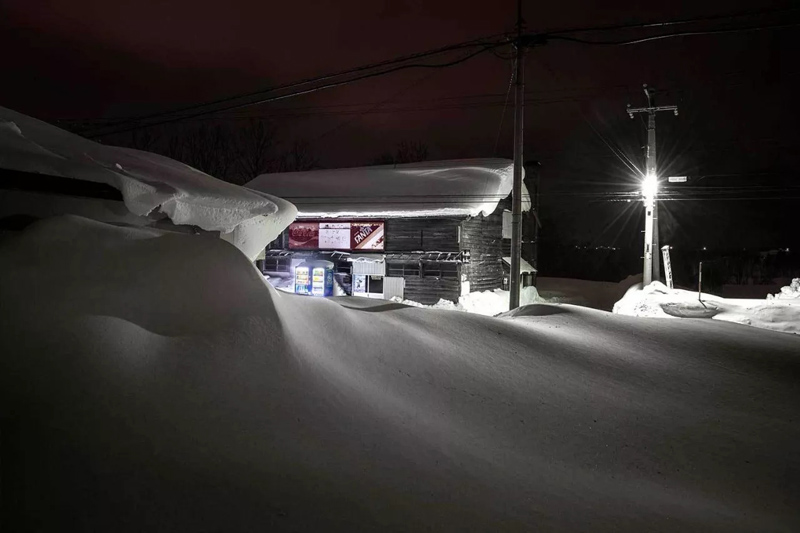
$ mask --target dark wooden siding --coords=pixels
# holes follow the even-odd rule
[[[503,271],[502,262],[502,210],[499,209],[487,217],[475,217],[461,222],[461,249],[470,251],[470,263],[462,266],[462,270],[470,284],[471,292],[497,289],[502,286]]]
[[[459,251],[458,236],[458,229],[462,219],[454,218],[409,218],[405,219],[387,219],[385,222],[386,252],[417,251]]]
[[[410,276],[405,278],[404,298],[427,305],[432,305],[436,303],[441,299],[452,300],[450,301],[457,302],[460,295],[460,281],[457,279],[445,279],[429,277]]]

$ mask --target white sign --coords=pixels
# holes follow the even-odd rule
[[[672,183],[687,182],[687,176],[672,176],[667,178],[670,183]]]
[[[319,249],[342,249],[346,250],[350,248],[350,229],[351,225],[348,221],[347,223],[319,223]]]

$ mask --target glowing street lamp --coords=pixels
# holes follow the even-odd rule
[[[658,181],[656,175],[653,173],[647,173],[642,182],[642,193],[646,200],[648,198],[653,198],[656,196],[658,188]]]
[[[658,187],[658,180],[655,172],[648,171],[642,182],[642,193],[645,206],[646,215],[645,222],[645,238],[643,270],[643,287],[652,282],[653,266],[654,226],[655,196],[656,198]]]

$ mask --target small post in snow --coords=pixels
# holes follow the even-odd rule
[[[701,303],[702,301],[702,269],[703,263],[701,260],[699,263],[698,290],[698,298]]]
[[[670,246],[666,245],[662,247],[662,250],[666,282],[669,289],[673,289],[673,280],[671,268],[670,251],[669,253]]]

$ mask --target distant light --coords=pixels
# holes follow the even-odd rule
[[[703,250],[707,250],[707,248],[705,247],[703,247]]]
[[[652,173],[648,173],[644,178],[642,182],[642,194],[646,197],[653,197],[656,195],[658,187],[658,181],[656,175]]]

